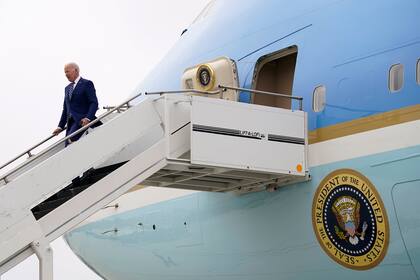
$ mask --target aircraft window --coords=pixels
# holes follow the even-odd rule
[[[419,84],[420,86],[420,58],[417,62],[416,72],[416,76],[417,84]]]
[[[313,111],[316,112],[320,112],[324,110],[326,102],[326,87],[324,86],[320,86],[316,87],[313,93]]]
[[[389,74],[389,88],[391,92],[396,92],[400,90],[403,86],[404,80],[404,68],[402,64],[396,64],[392,66],[391,66]]]

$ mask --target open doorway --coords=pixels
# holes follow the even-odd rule
[[[292,91],[297,55],[297,47],[293,46],[281,51],[260,58],[256,66],[254,74],[253,89],[263,91],[267,91],[279,93],[292,96]],[[252,103],[261,105],[291,109],[291,99],[262,94],[253,94]]]

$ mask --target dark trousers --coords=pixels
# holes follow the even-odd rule
[[[67,136],[71,134],[76,131],[82,127],[80,123],[75,122],[75,121],[71,116],[68,120],[67,125],[66,136]],[[66,141],[66,146],[67,146],[73,142],[77,141],[85,132],[86,130],[81,131],[83,132],[78,133],[74,136],[69,139],[71,141]],[[101,121],[98,121],[98,122],[91,126],[92,129],[97,127],[103,124]]]
[[[67,136],[73,133],[82,127],[80,124],[80,123],[75,122],[75,121],[71,116],[68,120],[67,125],[66,136]],[[68,139],[70,140],[66,141],[66,146],[73,142],[77,141],[83,135],[84,131],[83,131]]]

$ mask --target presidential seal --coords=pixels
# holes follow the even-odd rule
[[[202,64],[204,65],[200,65],[197,71],[196,75],[196,79],[198,83],[198,84],[202,90],[210,90],[214,87],[215,81],[215,76],[214,71],[211,67],[211,66],[207,64]]]
[[[378,193],[372,183],[364,176],[356,171],[348,169],[342,169],[333,172],[326,176],[319,186],[314,197],[312,215],[313,227],[317,238],[321,246],[330,257],[339,264],[352,269],[363,270],[372,268],[380,263],[384,257],[386,253],[389,241],[389,232],[387,215],[382,201]]]

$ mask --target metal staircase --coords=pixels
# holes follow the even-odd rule
[[[139,97],[135,96],[109,111],[86,127],[61,140],[36,155],[32,155],[30,150],[23,153],[32,156],[27,161],[8,172],[0,178],[0,275],[31,255],[36,253],[40,264],[40,280],[53,280],[51,242],[137,185],[144,184],[156,186],[221,192],[234,191],[241,193],[260,190],[269,186],[280,186],[308,180],[306,113],[300,110],[289,110],[198,96],[193,94],[222,95],[222,90],[214,92],[192,90],[152,93],[138,99],[136,105],[128,106],[129,102]],[[102,125],[72,144],[65,148],[64,141],[102,120]]]

